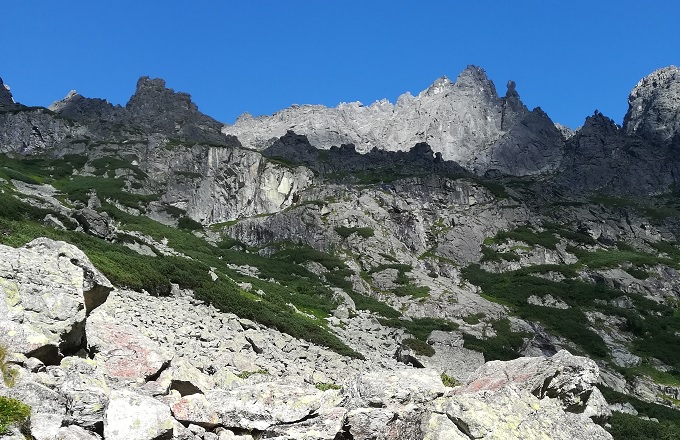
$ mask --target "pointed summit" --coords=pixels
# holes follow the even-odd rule
[[[13,107],[15,103],[9,88],[10,87],[4,84],[2,78],[0,78],[0,109],[8,108]]]
[[[425,95],[430,96],[442,94],[449,90],[453,87],[453,83],[444,75],[433,82],[434,83],[427,88],[423,93]]]

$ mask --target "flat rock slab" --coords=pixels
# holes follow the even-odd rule
[[[130,325],[120,323],[104,312],[97,311],[88,318],[86,326],[88,349],[91,353],[95,353],[94,360],[103,367],[104,374],[109,378],[121,381],[144,381],[159,373],[161,369],[167,366],[173,357],[172,353],[164,349],[157,343],[140,333],[138,329]]]
[[[337,406],[340,402],[339,394],[335,391],[329,391],[323,392],[315,388],[303,384],[297,385],[291,385],[280,382],[266,382],[241,387],[230,390],[212,390],[206,394],[206,399],[210,406],[217,415],[221,425],[230,428],[265,430],[274,425],[296,423],[327,409]]]

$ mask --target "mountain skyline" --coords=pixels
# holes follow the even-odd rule
[[[385,98],[394,103],[406,91],[416,94],[442,75],[453,79],[469,64],[481,66],[502,93],[508,80],[515,81],[522,100],[530,109],[539,106],[555,121],[575,129],[596,109],[621,124],[628,107],[625,99],[638,80],[659,68],[680,63],[673,46],[675,31],[673,19],[680,11],[680,5],[660,1],[648,2],[643,9],[633,1],[617,2],[616,7],[579,1],[565,5],[535,6],[526,1],[510,5],[495,1],[465,5],[436,2],[421,7],[405,2],[349,2],[319,5],[304,1],[219,5],[204,3],[188,9],[179,1],[134,3],[127,1],[106,5],[75,1],[63,6],[28,2],[3,4],[5,32],[15,37],[4,47],[0,73],[22,104],[46,106],[64,97],[73,88],[86,97],[103,97],[115,104],[124,104],[133,93],[135,80],[142,75],[164,78],[172,89],[189,93],[202,111],[229,125],[241,114],[268,115],[295,104],[320,104],[333,108],[342,102],[360,101],[366,105]]]

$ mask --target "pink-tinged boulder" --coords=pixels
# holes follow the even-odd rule
[[[117,322],[114,318],[106,313],[97,311],[91,315],[87,322],[86,331],[87,335],[88,351],[94,354],[94,360],[103,367],[104,374],[109,378],[123,382],[137,382],[151,379],[167,366],[173,357],[171,353],[164,349],[158,344],[142,334],[133,326]]]
[[[174,418],[179,421],[186,424],[192,424],[200,426],[204,428],[211,429],[219,425],[220,421],[219,415],[203,394],[194,394],[183,397],[173,404],[171,408]]]
[[[561,350],[552,357],[524,357],[509,361],[494,361],[488,362],[476,370],[469,378],[467,385],[454,389],[454,393],[459,395],[475,393],[482,391],[495,391],[512,385],[516,389],[528,391],[539,398],[549,397],[559,399],[564,409],[571,412],[582,413],[589,406],[589,416],[599,421],[608,418],[609,414],[599,413],[593,409],[602,405],[589,405],[589,400],[593,395],[595,400],[601,399],[601,395],[595,386],[599,378],[599,368],[594,361],[586,357],[574,356],[565,350]]]
[[[75,352],[83,346],[86,315],[105,301],[112,288],[110,283],[90,262],[83,252],[73,245],[44,238],[39,238],[18,249],[0,245],[0,344],[7,346],[9,351],[40,359],[46,364],[57,364],[64,355]]]

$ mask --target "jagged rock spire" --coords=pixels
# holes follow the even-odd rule
[[[8,86],[4,84],[2,78],[0,78],[0,109],[2,108],[11,107],[15,105],[13,97]]]

